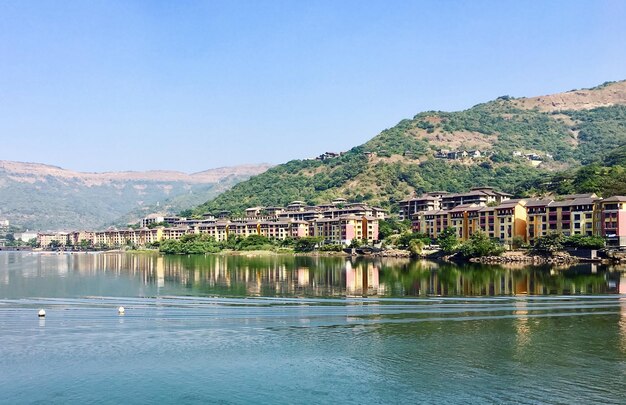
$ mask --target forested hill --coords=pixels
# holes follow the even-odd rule
[[[502,97],[460,112],[428,111],[404,120],[365,143],[350,150],[339,157],[323,160],[294,160],[275,167],[238,185],[197,208],[196,213],[224,210],[240,212],[247,207],[261,205],[282,205],[294,200],[303,200],[310,203],[320,203],[339,197],[388,207],[412,194],[435,190],[462,191],[477,185],[492,185],[510,193],[521,194],[554,187],[553,180],[563,173],[573,176],[577,168],[594,163],[603,167],[607,153],[626,143],[626,81],[605,83],[592,89],[574,90],[559,94],[529,98]],[[453,151],[481,151],[481,157],[454,160],[435,157],[441,149]],[[576,188],[575,182],[569,181],[570,186]]]

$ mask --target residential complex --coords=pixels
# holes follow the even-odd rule
[[[532,244],[539,238],[552,234],[598,236],[605,238],[608,247],[626,247],[626,196],[616,196],[603,199],[594,194],[565,195],[557,199],[545,198],[532,198],[512,199],[510,194],[497,191],[490,187],[476,187],[465,193],[432,192],[400,202],[400,219],[412,219],[412,231],[424,233],[435,239],[448,227],[454,228],[460,240],[466,240],[479,231],[510,246],[517,240]],[[179,239],[186,234],[205,234],[221,242],[233,237],[264,236],[271,239],[283,240],[287,238],[318,237],[325,243],[349,245],[354,239],[372,244],[378,240],[379,221],[385,218],[385,210],[362,203],[349,203],[344,199],[337,199],[328,204],[312,206],[300,201],[294,201],[285,207],[249,207],[243,217],[233,217],[225,210],[216,215],[206,214],[201,218],[191,219],[154,214],[142,219],[140,229],[112,229],[94,232],[85,231],[40,233],[36,236],[41,247],[89,244],[110,247],[129,245],[143,246],[169,239]]]
[[[433,201],[429,195],[418,199],[405,200],[406,213],[420,204],[416,201],[430,201],[425,209],[411,215],[414,232],[422,232],[435,239],[447,226],[455,229],[460,240],[466,240],[474,233],[479,231],[499,240],[506,245],[511,245],[514,238],[532,244],[539,238],[552,233],[560,233],[566,236],[576,235],[605,237],[608,246],[626,247],[626,197],[617,196],[603,199],[594,194],[565,195],[556,200],[552,199],[510,199],[508,195],[493,191],[494,198],[501,201],[486,201],[482,197],[477,201],[455,205],[444,203],[445,194]],[[463,197],[464,201],[469,201],[469,197]]]
[[[354,239],[373,244],[378,238],[378,222],[386,217],[383,209],[359,203],[349,203],[344,199],[337,199],[328,204],[313,206],[308,205],[301,201],[294,201],[285,207],[253,207],[246,209],[244,217],[232,217],[226,212],[220,212],[216,217],[207,213],[202,219],[190,219],[153,214],[141,220],[142,227],[138,229],[112,229],[94,232],[59,232],[38,234],[38,244],[43,247],[54,246],[79,245],[82,240],[89,240],[95,246],[115,246],[134,245],[143,246],[163,240],[178,239],[187,234],[206,234],[218,241],[224,241],[234,237],[245,237],[253,235],[260,235],[272,239],[300,238],[310,236],[319,237],[324,243],[349,245]]]
[[[419,212],[443,209],[448,210],[460,205],[469,204],[485,205],[492,204],[498,204],[511,198],[510,194],[498,191],[491,187],[476,187],[465,193],[430,192],[418,197],[409,198],[399,202],[400,208],[399,216],[401,220],[410,219]]]

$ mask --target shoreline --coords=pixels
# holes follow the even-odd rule
[[[39,254],[84,254],[123,253],[141,255],[184,256],[192,255],[197,256],[213,255],[218,256],[236,256],[255,257],[282,256],[305,257],[341,257],[345,258],[354,257],[377,259],[391,258],[413,260],[426,260],[457,263],[458,264],[479,264],[490,265],[513,264],[534,266],[553,265],[574,265],[580,263],[615,264],[621,264],[619,259],[608,257],[603,259],[597,258],[588,258],[573,256],[563,251],[545,255],[521,251],[509,251],[500,256],[487,256],[472,258],[463,258],[452,255],[445,256],[435,253],[419,255],[413,258],[408,251],[398,250],[383,251],[371,254],[352,254],[342,251],[321,251],[303,252],[263,250],[227,250],[211,253],[187,254],[167,254],[155,249],[120,249],[80,251],[32,249],[33,250],[21,250],[19,252]],[[7,252],[16,252],[12,250],[3,250]]]

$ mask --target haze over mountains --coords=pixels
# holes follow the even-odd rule
[[[351,201],[364,201],[392,209],[396,202],[411,195],[433,190],[462,191],[478,185],[489,185],[520,195],[557,191],[572,191],[617,192],[626,178],[618,163],[626,141],[626,81],[605,83],[591,89],[571,90],[563,93],[529,98],[518,98],[507,96],[457,112],[432,111],[420,113],[382,132],[364,144],[353,148],[338,157],[322,160],[294,160],[275,167],[236,186],[196,209],[197,214],[225,209],[240,213],[245,207],[284,205],[293,200],[303,200],[312,204],[326,202],[340,196]],[[473,152],[475,157],[463,157],[464,152]],[[447,152],[460,152],[460,156],[453,153],[449,159]],[[620,152],[615,156],[607,156],[612,152]]]
[[[10,219],[11,223],[27,229],[95,229],[114,223],[129,221],[156,210],[176,212],[196,205],[211,198],[235,184],[268,169],[270,164],[248,165],[212,169],[192,174],[170,171],[83,173],[44,164],[0,161],[0,218]]]

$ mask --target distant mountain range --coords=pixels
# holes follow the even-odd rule
[[[600,194],[619,191],[621,178],[626,182],[619,162],[626,144],[626,81],[605,83],[592,89],[573,90],[558,94],[527,98],[504,96],[459,112],[427,111],[404,120],[365,143],[337,156],[328,153],[320,160],[295,160],[277,166],[236,186],[197,208],[196,213],[222,211],[242,212],[246,207],[284,205],[293,200],[302,200],[312,204],[326,202],[340,196],[351,201],[364,201],[392,209],[398,201],[411,195],[433,190],[461,191],[480,185],[490,185],[515,194],[524,195],[555,191],[594,191]],[[596,181],[588,182],[591,175]]]
[[[0,161],[0,218],[6,219],[23,228],[43,230],[50,229],[93,229],[117,223],[134,220],[153,211],[175,212],[195,206],[240,182],[267,170],[272,165],[264,164],[217,168],[191,174],[169,171],[82,173],[44,164]]]

